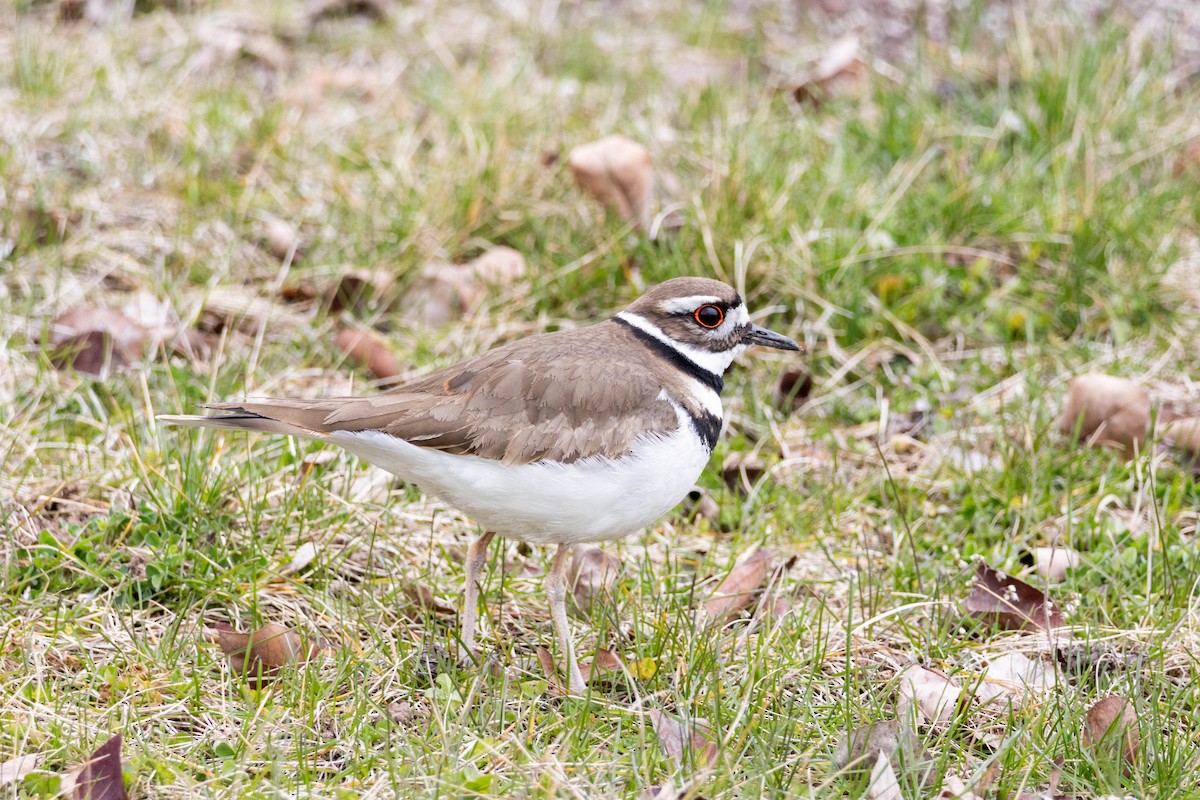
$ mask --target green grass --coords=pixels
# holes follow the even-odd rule
[[[1132,460],[1067,444],[1052,426],[1069,376],[1094,369],[1147,384],[1161,409],[1194,412],[1195,276],[1180,266],[1195,251],[1200,171],[1175,163],[1195,137],[1196,83],[1179,81],[1172,46],[1133,47],[1128,11],[1083,24],[1068,10],[1034,17],[977,5],[949,17],[949,46],[913,36],[901,57],[868,71],[860,93],[795,105],[779,76],[820,55],[832,26],[779,5],[562,5],[556,16],[446,1],[397,9],[391,22],[333,18],[306,28],[295,4],[227,1],[186,13],[152,6],[105,30],[57,21],[54,4],[29,2],[0,10],[0,523],[0,760],[41,751],[41,770],[0,797],[50,797],[58,774],[122,731],[132,797],[626,797],[671,783],[688,797],[860,796],[866,783],[831,766],[835,742],[849,728],[897,714],[898,671],[919,662],[971,686],[989,659],[1014,650],[1061,667],[1053,695],[1010,708],[969,709],[919,733],[942,775],[973,782],[998,763],[988,798],[1045,790],[1061,756],[1060,792],[1081,796],[1198,797],[1197,489],[1189,472],[1155,449]],[[384,267],[406,289],[428,261],[464,261],[497,244],[515,247],[529,260],[528,286],[495,295],[464,325],[422,330],[404,307],[368,306],[364,321],[383,330],[415,375],[520,335],[606,316],[638,296],[638,285],[690,273],[740,282],[762,322],[806,342],[815,386],[808,405],[789,417],[773,405],[771,389],[789,357],[751,353],[729,380],[727,430],[702,481],[721,507],[715,524],[674,514],[646,533],[609,546],[624,564],[613,598],[571,624],[586,658],[601,645],[654,666],[596,684],[587,699],[557,697],[540,669],[534,648],[554,641],[541,583],[549,554],[511,541],[491,547],[482,666],[454,663],[455,621],[413,603],[414,583],[457,606],[471,521],[341,454],[313,462],[316,444],[168,429],[153,417],[251,393],[341,394],[368,384],[332,345],[341,317],[316,304],[286,307],[271,288],[282,267],[256,244],[264,213],[296,222],[304,247],[286,282],[326,286],[349,267]],[[55,370],[42,343],[56,314],[84,302],[120,307],[142,291],[216,333],[213,356],[159,354],[102,380]],[[571,183],[566,151],[614,131],[651,145],[657,166],[677,177],[683,229],[652,242],[602,214]],[[1082,552],[1082,564],[1051,590],[1071,624],[1054,638],[981,626],[960,611],[977,558],[1017,574],[1029,549],[1055,540]],[[320,658],[256,692],[230,671],[202,631],[215,621],[250,630],[272,620],[316,633],[329,645]],[[786,562],[771,590],[789,609],[778,619],[760,610],[714,631],[697,609],[740,556],[761,544]],[[1109,692],[1129,698],[1139,714],[1144,749],[1127,773],[1079,744],[1086,708]],[[216,12],[249,14],[242,31],[273,34],[291,57],[286,67],[205,51]],[[651,725],[650,710],[709,721],[719,746],[715,763],[669,759]],[[771,468],[747,497],[724,486],[721,459],[752,451]],[[201,312],[214,289],[263,298],[269,313],[219,321]],[[876,435],[882,418],[928,409],[918,440]],[[701,55],[716,64],[711,83],[689,82],[677,64]],[[302,543],[316,543],[317,559],[297,574],[281,574]]]

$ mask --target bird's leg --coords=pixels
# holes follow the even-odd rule
[[[554,624],[559,638],[560,649],[566,658],[571,692],[580,695],[585,693],[586,687],[575,654],[568,628],[565,599],[566,595],[566,570],[569,557],[573,549],[573,544],[560,544],[553,558],[551,566],[544,583]]]
[[[466,585],[460,637],[462,645],[466,652],[462,655],[470,657],[475,648],[475,637],[477,624],[480,574],[485,563],[488,546],[496,534],[492,531],[486,531],[469,546],[466,557],[465,570]]]

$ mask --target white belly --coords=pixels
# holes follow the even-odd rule
[[[459,509],[477,523],[502,535],[537,543],[570,543],[604,541],[630,535],[658,519],[687,496],[710,456],[683,417],[676,432],[667,437],[647,437],[636,444],[631,454],[616,460],[588,458],[567,465],[547,462],[512,465],[470,455],[456,455],[414,445],[378,431],[333,433],[324,437],[355,455],[410,482]]]

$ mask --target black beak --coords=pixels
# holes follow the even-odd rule
[[[744,344],[765,346],[783,350],[802,351],[802,347],[790,338],[753,324],[743,339]]]

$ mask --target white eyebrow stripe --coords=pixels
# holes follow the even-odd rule
[[[708,295],[693,295],[695,296],[678,297],[667,300],[664,305],[664,310],[669,313],[691,313],[702,305],[711,304],[719,305],[725,302],[719,297]]]

